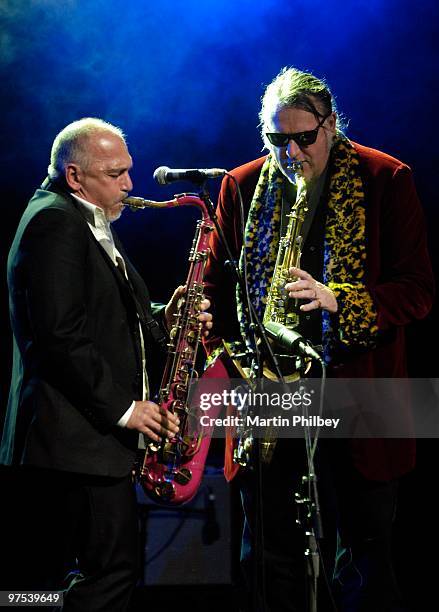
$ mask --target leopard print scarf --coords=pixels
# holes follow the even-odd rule
[[[324,358],[328,363],[337,347],[371,348],[375,343],[378,330],[376,310],[365,284],[366,250],[366,235],[365,228],[366,204],[362,179],[360,174],[358,154],[348,139],[339,134],[335,138],[331,152],[330,173],[325,234],[323,282],[334,291],[338,304],[337,316],[322,310]],[[280,226],[284,177],[272,156],[268,155],[260,174],[251,205],[245,229],[245,238],[240,260],[241,272],[243,267],[243,258],[246,257],[250,297],[258,315],[262,318],[275,265],[280,237]],[[237,291],[238,316],[242,333],[249,327],[242,304],[242,296],[238,286]]]

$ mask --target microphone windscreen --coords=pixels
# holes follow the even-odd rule
[[[163,166],[159,166],[154,172],[153,177],[157,183],[161,185],[165,185],[167,184],[166,177],[167,172],[170,170],[169,167]]]

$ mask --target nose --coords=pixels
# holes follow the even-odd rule
[[[123,178],[121,185],[121,189],[124,191],[129,192],[133,189],[133,185],[129,172],[125,172],[127,173],[124,173]]]
[[[286,155],[290,160],[297,159],[299,154],[300,154],[301,150],[300,148],[295,141],[291,139],[288,144],[286,148]]]

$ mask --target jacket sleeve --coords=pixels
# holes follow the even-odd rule
[[[377,309],[379,330],[385,330],[394,325],[404,325],[414,320],[424,318],[432,307],[434,293],[434,280],[428,252],[424,215],[416,191],[411,171],[407,166],[401,165],[394,172],[389,190],[388,205],[383,209],[381,221],[381,246],[382,260],[380,277],[375,285],[370,287],[371,294]]]
[[[403,326],[417,319],[421,319],[427,315],[432,306],[434,293],[434,280],[428,252],[425,225],[423,213],[416,191],[411,171],[406,165],[400,164],[394,168],[387,180],[376,181],[380,186],[371,191],[372,204],[368,221],[368,280],[360,286],[348,284],[331,286],[337,298],[339,308],[336,317],[332,317],[339,342],[346,347],[367,346],[372,347],[379,339],[380,335],[395,326]]]
[[[221,339],[237,338],[239,334],[239,326],[236,314],[236,306],[235,283],[232,272],[225,263],[229,258],[216,228],[212,233],[210,241],[210,252],[207,263],[204,278],[205,294],[211,303],[210,311],[213,317],[213,328],[211,334],[203,342],[208,355],[221,344]],[[227,176],[222,183],[216,211],[218,222],[230,247],[233,260],[238,261],[242,241],[235,216],[237,209],[236,188],[231,179]]]

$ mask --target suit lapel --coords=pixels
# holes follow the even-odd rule
[[[146,286],[130,261],[115,231],[110,227],[117,250],[121,253],[125,263],[128,279],[118,266],[115,265],[112,259],[90,230],[89,231],[90,239],[95,245],[109,268],[119,287],[123,299],[129,311],[137,313],[141,324],[145,341],[150,340],[157,343],[160,349],[167,353],[167,346],[168,338],[162,330],[156,320],[151,315],[149,295]],[[89,227],[87,221],[76,199],[67,191],[63,188],[50,181],[44,181],[42,188],[58,193],[71,202],[75,211]],[[140,352],[140,339],[138,340],[136,350]]]
[[[151,313],[150,300],[147,288],[144,282],[130,261],[115,231],[111,228],[116,247],[124,259],[132,297],[136,306],[143,332],[145,338],[149,338],[156,343],[162,352],[167,353],[168,347],[168,337],[154,318]]]

